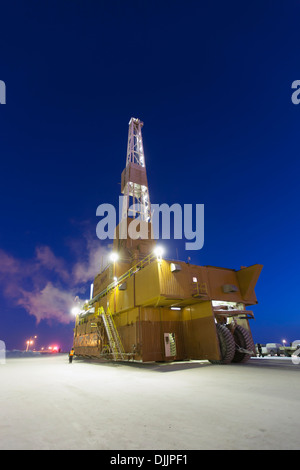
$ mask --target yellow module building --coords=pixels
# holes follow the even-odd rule
[[[255,316],[247,307],[257,303],[254,289],[263,266],[257,264],[237,270],[210,266],[199,266],[176,260],[166,260],[152,236],[151,210],[141,130],[143,124],[140,120],[132,118],[129,125],[126,169],[122,172],[121,189],[124,196],[122,220],[116,229],[112,255],[109,265],[97,275],[94,281],[93,296],[76,317],[74,332],[74,344],[75,354],[79,356],[110,359],[117,361],[166,361],[196,359],[206,359],[217,363],[246,362],[255,352],[249,321]],[[139,221],[140,231],[148,237],[138,238],[128,237],[132,220]]]

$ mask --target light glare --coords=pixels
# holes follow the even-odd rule
[[[79,307],[73,307],[71,310],[71,314],[75,316],[79,314],[80,310]]]
[[[110,259],[112,262],[116,262],[119,258],[119,257],[118,253],[114,252],[110,254]]]
[[[154,253],[157,257],[158,258],[162,259],[161,258],[164,253],[164,251],[163,247],[159,246],[157,246],[154,250]]]

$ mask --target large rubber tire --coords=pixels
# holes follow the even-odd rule
[[[234,357],[235,353],[235,342],[233,336],[229,330],[225,325],[219,324],[217,322],[216,326],[219,343],[221,355],[221,360],[209,360],[213,364],[227,364],[231,363]]]
[[[242,348],[253,352],[253,356],[255,351],[255,346],[252,337],[251,333],[245,328],[238,324],[235,328],[233,335],[235,343]],[[236,350],[232,362],[237,363],[244,363],[248,361],[252,355],[252,354],[248,354],[240,352]]]

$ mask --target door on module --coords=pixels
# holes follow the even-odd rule
[[[168,357],[172,357],[176,356],[177,352],[176,351],[176,344],[175,333],[164,333],[164,338],[165,352],[165,356]]]

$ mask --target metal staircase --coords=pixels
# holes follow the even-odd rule
[[[111,312],[108,307],[106,314],[103,307],[99,307],[98,312],[99,316],[102,318],[105,329],[109,343],[110,349],[114,360],[125,360],[126,356],[125,352],[114,321]]]

